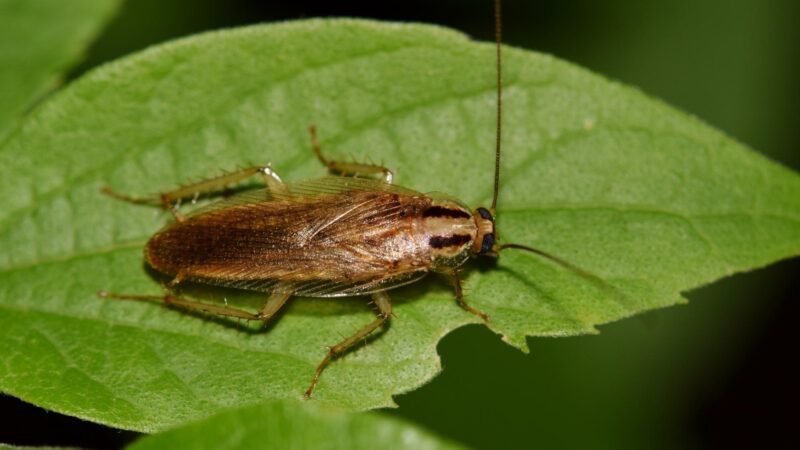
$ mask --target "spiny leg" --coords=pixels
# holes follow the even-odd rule
[[[480,317],[485,321],[489,322],[490,318],[489,315],[469,305],[465,300],[462,286],[458,271],[455,269],[445,274],[452,282],[454,286],[454,293],[456,300],[461,307],[467,311]]]
[[[393,172],[385,166],[372,164],[336,161],[325,158],[322,153],[320,145],[317,139],[316,129],[313,125],[308,128],[311,136],[311,145],[315,154],[322,164],[326,166],[331,171],[345,175],[353,176],[370,175],[378,173],[382,173],[384,182],[392,185],[393,179]]]
[[[316,386],[323,371],[331,360],[345,352],[346,350],[366,337],[386,322],[392,314],[392,308],[389,295],[384,291],[371,294],[379,310],[378,318],[363,328],[353,335],[335,345],[329,349],[328,353],[317,368],[311,383],[304,396],[306,398],[310,398]]]
[[[96,294],[102,298],[141,301],[160,302],[167,306],[174,306],[190,312],[196,311],[199,312],[216,314],[221,316],[239,318],[249,320],[257,320],[266,321],[275,315],[291,296],[291,293],[277,292],[270,295],[258,313],[253,313],[231,307],[217,305],[181,298],[171,294],[157,295],[137,295],[117,294],[104,291],[101,291]]]
[[[204,180],[169,191],[154,195],[138,197],[121,194],[114,191],[107,187],[102,188],[102,192],[116,199],[136,204],[159,205],[171,212],[177,221],[184,221],[184,217],[178,210],[181,200],[188,198],[193,198],[201,194],[209,193],[221,190],[230,185],[257,174],[262,176],[270,192],[278,194],[285,194],[286,188],[279,176],[268,166],[253,166],[220,176]]]

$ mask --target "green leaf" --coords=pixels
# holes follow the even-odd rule
[[[119,6],[120,0],[0,0],[0,140],[16,119],[38,98],[54,87],[65,71],[82,57],[85,49]]]
[[[125,293],[161,293],[159,284],[143,265],[141,249],[148,236],[169,221],[165,213],[112,200],[98,192],[105,185],[129,194],[147,193],[249,164],[270,162],[286,181],[325,175],[309,149],[307,125],[315,123],[328,156],[383,161],[396,170],[397,183],[419,190],[448,192],[475,206],[490,202],[493,170],[494,82],[493,47],[443,28],[346,20],[313,20],[209,33],[154,48],[93,71],[41,107],[0,150],[0,178],[4,179],[0,224],[0,343],[7,352],[0,370],[1,390],[44,407],[122,428],[152,432],[223,408],[267,399],[300,397],[326,349],[374,318],[366,299],[295,299],[268,330],[196,317],[150,304],[96,299],[99,289]],[[533,245],[563,258],[603,279],[608,285],[578,275],[535,255],[508,250],[494,266],[474,263],[465,275],[469,302],[492,315],[489,326],[510,343],[525,349],[525,336],[555,336],[594,332],[596,325],[683,301],[680,293],[736,272],[754,268],[800,253],[800,177],[693,119],[641,94],[552,57],[508,48],[505,54],[505,141],[498,225],[502,240]],[[458,307],[447,284],[434,278],[391,292],[397,314],[386,332],[332,364],[323,376],[312,401],[358,410],[393,405],[391,395],[417,388],[441,371],[435,344],[450,330],[479,320]],[[202,288],[198,294],[257,308],[262,297]]]
[[[311,402],[280,401],[249,406],[219,413],[207,419],[158,434],[142,438],[127,448],[132,450],[165,449],[324,449],[454,449],[463,447],[442,440],[428,432],[397,419],[377,414],[347,414],[337,411],[318,407]]]

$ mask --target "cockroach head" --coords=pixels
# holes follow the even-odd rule
[[[491,211],[483,207],[479,207],[473,212],[473,217],[477,226],[477,231],[476,238],[473,245],[473,250],[475,254],[481,256],[485,255],[495,257],[497,256],[496,245],[496,240],[495,221],[494,216]]]

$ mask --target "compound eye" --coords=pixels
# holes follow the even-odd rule
[[[480,254],[483,255],[489,252],[493,248],[494,244],[494,235],[492,234],[486,234],[483,239]]]
[[[489,212],[486,208],[480,207],[477,210],[478,214],[484,219],[486,219],[492,221],[494,220],[492,215],[490,211]]]

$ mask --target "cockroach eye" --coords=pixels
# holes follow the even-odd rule
[[[483,239],[481,249],[479,253],[481,255],[483,255],[487,253],[492,250],[495,241],[494,236],[493,234],[486,234]]]

